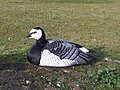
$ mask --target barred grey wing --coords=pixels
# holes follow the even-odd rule
[[[79,63],[87,64],[91,59],[91,57],[87,54],[83,52],[78,48],[72,44],[68,42],[61,40],[52,40],[46,44],[45,49],[47,49],[52,53],[56,55],[62,60],[62,59],[75,60]]]

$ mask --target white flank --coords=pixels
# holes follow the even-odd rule
[[[84,47],[80,48],[79,49],[85,53],[88,53],[90,51]]]
[[[77,64],[77,61],[74,61],[66,59],[62,59],[62,60],[57,56],[52,53],[48,50],[44,50],[42,53],[40,62],[40,66],[48,66],[61,67],[69,66]]]

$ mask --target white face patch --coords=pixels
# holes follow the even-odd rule
[[[41,38],[42,36],[42,31],[41,30],[31,29],[30,33],[31,35],[32,36],[28,38],[33,38],[37,40]]]

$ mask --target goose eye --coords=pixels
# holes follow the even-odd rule
[[[30,34],[34,34],[38,32],[33,32]]]

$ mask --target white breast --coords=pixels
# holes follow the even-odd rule
[[[77,64],[77,61],[74,61],[66,59],[62,59],[62,60],[57,56],[52,53],[48,50],[47,49],[43,51],[41,56],[40,65],[41,66],[48,66],[61,67],[69,66]]]

